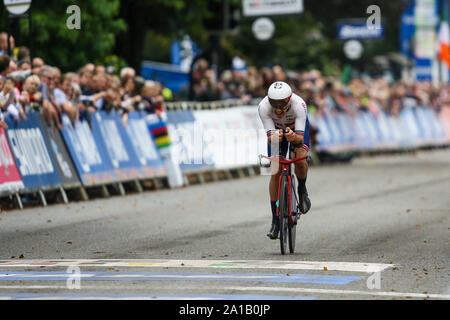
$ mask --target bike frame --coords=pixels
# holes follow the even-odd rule
[[[292,199],[291,196],[291,164],[305,159],[307,158],[306,156],[289,160],[288,160],[283,156],[279,155],[277,156],[271,157],[267,157],[263,156],[263,157],[272,161],[278,161],[282,166],[282,171],[279,178],[278,193],[277,199],[279,202],[281,191],[280,193],[282,177],[286,175],[288,179],[289,195],[289,202],[290,204]],[[279,216],[279,205],[277,208],[277,216]],[[289,210],[289,216],[291,217],[292,215],[291,210]]]

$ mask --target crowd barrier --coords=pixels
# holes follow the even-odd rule
[[[0,195],[15,195],[21,208],[20,194],[39,193],[43,205],[46,205],[44,192],[57,190],[61,192],[64,201],[68,202],[65,190],[78,188],[83,199],[87,199],[86,187],[101,186],[104,194],[108,195],[107,184],[114,184],[122,195],[126,192],[122,183],[133,182],[138,190],[143,191],[138,181],[166,177],[166,169],[151,133],[145,115],[140,113],[130,113],[125,126],[122,121],[122,117],[116,113],[97,112],[91,115],[90,121],[80,121],[74,126],[66,115],[62,116],[63,130],[48,126],[43,116],[36,113],[27,113],[27,119],[19,122],[7,121],[8,130],[0,129],[0,143],[1,147],[0,164]]]
[[[84,120],[73,125],[67,116],[62,117],[63,129],[59,130],[48,125],[43,116],[37,113],[27,113],[28,119],[16,123],[8,120],[8,129],[0,129],[0,196],[17,200],[18,206],[22,207],[21,197],[29,193],[39,193],[42,204],[46,205],[45,195],[47,191],[60,192],[63,200],[68,203],[67,190],[77,189],[82,199],[87,200],[89,188],[100,187],[105,197],[109,196],[108,187],[117,188],[119,194],[126,194],[124,184],[130,184],[139,192],[143,190],[142,184],[150,181],[155,189],[165,183],[172,187],[188,185],[192,176],[196,177],[197,182],[203,182],[208,174],[211,180],[217,180],[258,174],[258,154],[267,154],[267,136],[259,118],[255,102],[250,105],[244,105],[234,100],[220,103],[181,103],[168,105],[162,117],[135,112],[129,113],[128,120],[124,124],[122,116],[114,112],[99,112],[91,114],[90,121]],[[336,114],[317,115],[309,114],[310,123],[318,129],[316,145],[311,149],[321,152],[396,150],[450,144],[450,108],[445,108],[438,114],[429,108],[417,106],[403,110],[397,117],[380,112],[375,115],[369,112],[361,112],[356,115]]]
[[[330,152],[398,150],[431,146],[446,145],[450,143],[450,112],[446,107],[438,115],[430,108],[422,106],[414,106],[401,111],[399,116],[388,115],[381,110],[376,114],[369,112],[360,112],[356,115],[334,114],[329,113],[320,117],[309,115],[310,120],[318,129],[317,143],[316,150]]]

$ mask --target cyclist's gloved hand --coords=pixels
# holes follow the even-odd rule
[[[279,142],[281,142],[284,136],[283,130],[281,129],[277,129],[279,130],[275,130],[271,136],[271,138],[273,137],[277,137]]]
[[[295,142],[296,138],[296,135],[288,126],[285,131],[284,136],[286,137],[287,141],[291,142]]]

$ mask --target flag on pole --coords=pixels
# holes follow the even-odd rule
[[[450,32],[448,14],[447,2],[448,1],[444,0],[441,9],[441,19],[439,28],[438,39],[439,44],[438,59],[446,65],[449,70],[450,68]]]

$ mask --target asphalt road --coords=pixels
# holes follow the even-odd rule
[[[265,237],[270,225],[270,206],[268,196],[268,176],[260,176],[205,184],[174,190],[166,190],[81,202],[0,213],[0,299],[129,299],[172,299],[185,298],[220,299],[450,299],[449,270],[450,258],[450,150],[439,150],[397,155],[357,158],[350,164],[310,167],[307,185],[313,208],[299,220],[296,253],[280,256],[279,242]],[[78,266],[80,273],[80,283],[76,274],[67,273],[68,266]]]

